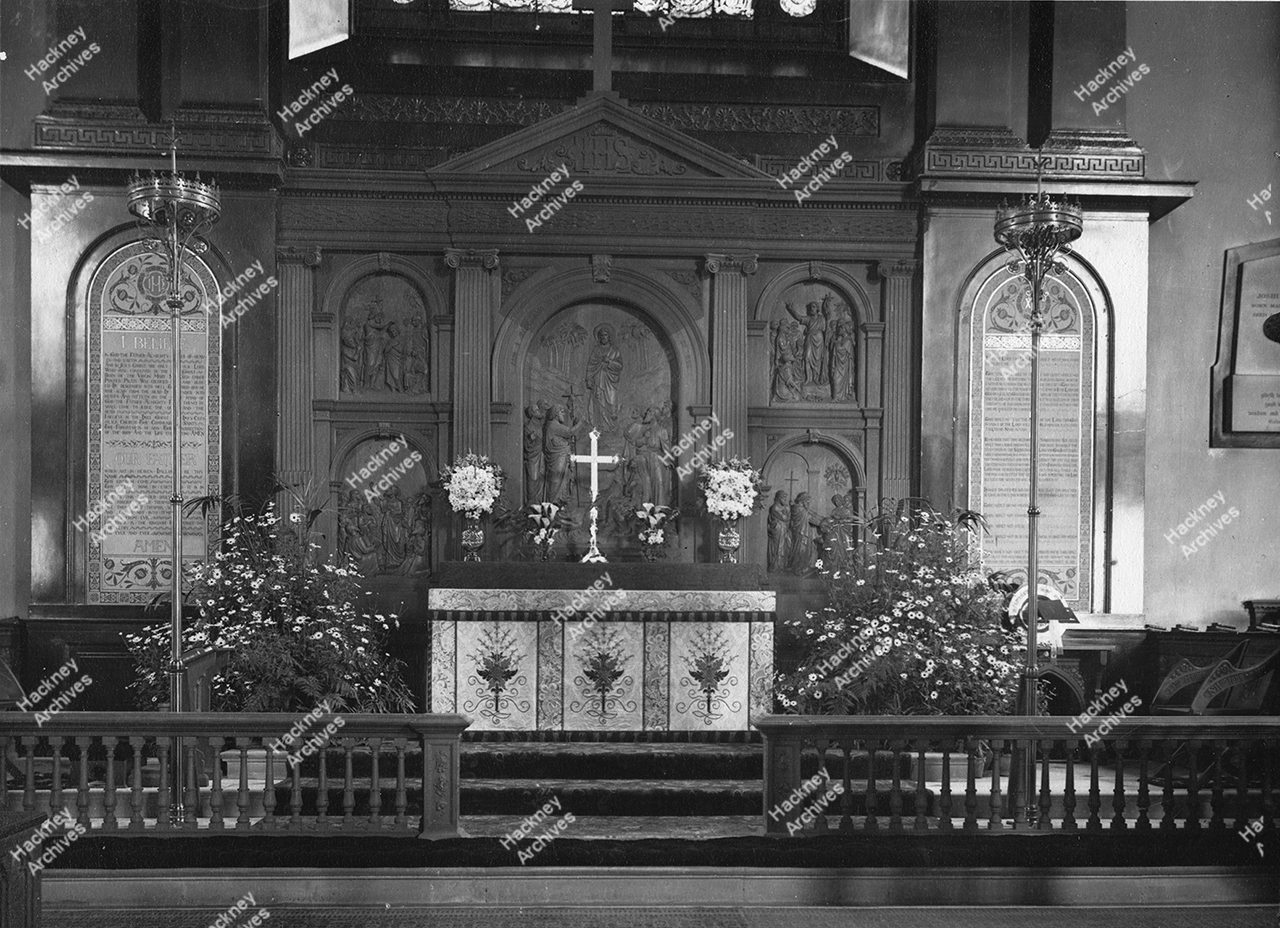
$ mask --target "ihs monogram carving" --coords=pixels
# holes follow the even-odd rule
[[[520,158],[505,167],[543,175],[566,163],[571,175],[600,175],[679,176],[689,173],[691,166],[655,148],[623,134],[612,126],[600,123],[544,147],[539,153]]]

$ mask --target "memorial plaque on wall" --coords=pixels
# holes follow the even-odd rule
[[[1071,279],[1050,279],[1045,281],[1047,315],[1041,341],[1039,381],[1039,444],[1038,481],[1040,582],[1051,582],[1075,610],[1090,609],[1092,569],[1094,338],[1094,314],[1087,294]],[[970,395],[969,505],[987,517],[989,530],[981,540],[986,571],[1007,571],[1022,584],[1026,579],[1028,537],[1027,512],[1029,485],[1030,370],[1029,285],[1002,268],[980,289],[973,313]]]
[[[1280,447],[1280,240],[1228,250],[1226,261],[1217,360],[1212,369],[1213,394],[1211,416],[1211,445],[1218,447]]]
[[[88,400],[87,512],[72,517],[85,539],[87,594],[89,603],[145,603],[170,588],[172,573],[171,512],[173,436],[172,421],[172,322],[166,304],[170,277],[166,259],[138,242],[122,247],[105,260],[93,278],[89,295],[87,396]],[[202,261],[189,257],[181,287],[182,494],[186,500],[220,492],[221,342],[216,279]],[[183,564],[204,558],[217,542],[217,521],[193,515],[183,521]]]

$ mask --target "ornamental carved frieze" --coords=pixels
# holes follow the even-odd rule
[[[632,105],[633,109],[678,130],[689,132],[738,132],[811,135],[835,134],[843,136],[879,137],[879,106],[753,106],[641,103]]]
[[[606,123],[597,123],[568,137],[549,143],[534,153],[519,157],[496,169],[516,170],[544,176],[564,164],[569,168],[570,176],[586,175],[645,176],[706,176],[705,171],[687,161],[639,140]]]
[[[888,180],[889,166],[894,163],[888,158],[878,160],[857,160],[842,164],[836,175],[842,179],[864,182],[877,182]],[[756,166],[765,173],[775,178],[780,178],[787,172],[795,168],[797,159],[793,156],[758,156],[756,160]],[[821,166],[829,170],[831,164],[823,162]]]
[[[34,147],[43,150],[82,150],[104,152],[134,152],[150,154],[168,149],[169,123],[150,123],[136,107],[116,104],[55,103],[48,111],[36,117]],[[179,110],[176,121],[184,155],[215,155],[221,157],[280,157],[283,153],[279,135],[261,111],[255,109],[203,108],[199,110]]]
[[[1031,149],[1026,142],[1007,129],[976,127],[939,127],[932,134],[915,161],[918,171],[926,175],[1035,177],[1042,166],[1045,176],[1087,178],[1145,178],[1145,152],[1124,135],[1113,131],[1074,130],[1056,134],[1047,140],[1040,151]]]
[[[879,106],[834,106],[802,105],[776,106],[737,104],[635,103],[630,108],[681,132],[744,132],[755,133],[878,137],[881,131]],[[358,94],[329,118],[338,121],[378,121],[527,127],[544,121],[572,106],[562,100],[367,94]]]

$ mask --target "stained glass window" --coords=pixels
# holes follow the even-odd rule
[[[713,15],[753,18],[754,0],[635,0],[635,12],[647,15],[664,15],[676,18],[705,18]],[[476,12],[504,11],[511,12],[573,13],[572,0],[450,0],[450,8],[457,11]],[[795,18],[810,15],[816,7],[816,0],[777,0],[784,11]],[[775,0],[762,0],[769,3]]]

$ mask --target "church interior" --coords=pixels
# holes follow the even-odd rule
[[[1119,909],[1136,925],[1276,925],[1280,754],[1280,54],[1280,3],[1207,0],[0,0],[0,704],[0,921],[9,926],[550,924],[555,925],[1114,924]]]

